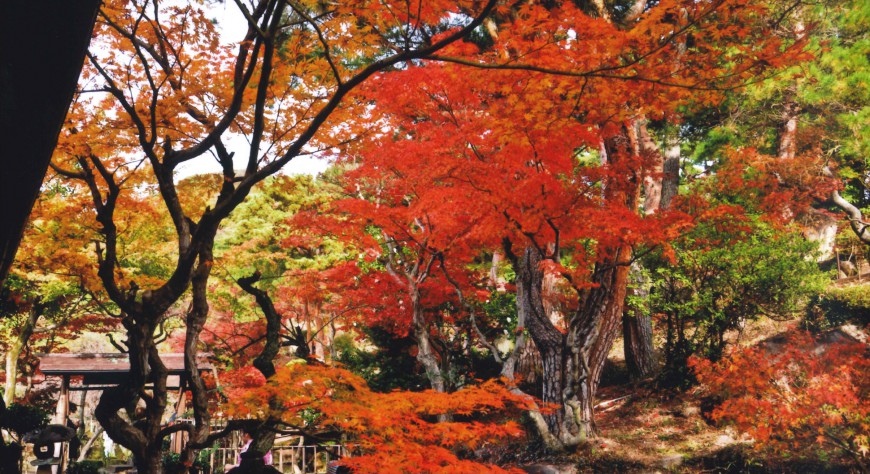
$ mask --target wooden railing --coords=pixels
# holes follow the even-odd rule
[[[323,474],[327,472],[327,466],[329,462],[349,455],[346,447],[339,445],[333,446],[278,446],[272,448],[272,466],[286,474]],[[241,449],[237,448],[215,448],[210,455],[210,464],[214,473],[222,472],[225,466],[235,464]]]

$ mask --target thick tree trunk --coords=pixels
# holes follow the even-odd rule
[[[578,424],[587,427],[587,436],[594,433],[593,409],[595,395],[603,368],[618,333],[618,327],[623,315],[629,277],[631,256],[631,247],[622,246],[609,252],[614,254],[597,265],[594,281],[598,286],[589,290],[578,312],[572,319],[568,334],[568,345],[572,353],[574,373],[571,382],[575,385],[576,414],[579,418]],[[608,249],[601,249],[604,253],[608,253]]]
[[[194,415],[194,426],[189,435],[188,441],[181,454],[181,461],[183,465],[191,465],[195,457],[195,447],[203,444],[210,433],[210,416],[208,408],[208,395],[205,383],[200,374],[198,363],[198,353],[199,337],[207,320],[209,309],[207,291],[208,280],[212,266],[212,251],[213,241],[208,241],[199,255],[199,261],[191,282],[192,302],[190,310],[187,316],[184,349],[185,378],[192,395],[192,404]]]
[[[541,399],[545,406],[549,405],[550,409],[531,415],[539,435],[549,448],[559,450],[580,444],[592,433],[591,397],[594,385],[579,387],[572,383],[576,361],[570,355],[568,349],[573,349],[572,343],[555,326],[545,312],[542,294],[544,274],[541,264],[542,257],[538,249],[527,247],[520,256],[511,256],[516,270],[517,303],[518,317],[524,324],[540,355],[542,372],[541,383]],[[578,392],[578,388],[587,391],[585,395]],[[581,400],[589,400],[585,407]]]
[[[644,194],[643,208],[644,214],[649,215],[663,208],[662,199],[664,188],[664,182],[663,177],[665,160],[663,155],[649,133],[645,119],[641,118],[632,121],[627,137],[633,153],[642,157],[649,166],[649,175],[645,177],[643,182]]]
[[[654,350],[652,320],[650,314],[643,310],[648,294],[645,277],[639,264],[634,264],[631,271],[632,291],[637,307],[631,308],[623,314],[623,345],[626,363],[631,379],[636,381],[651,377],[658,369]],[[674,140],[667,144],[664,157],[649,134],[645,120],[637,120],[634,127],[636,134],[629,136],[634,152],[642,155],[647,160],[653,163],[651,173],[644,181],[645,196],[644,203],[644,213],[648,215],[667,208],[676,194],[678,185],[680,148],[678,141]]]
[[[162,474],[164,471],[162,461],[163,454],[162,447],[153,444],[148,446],[143,457],[135,456],[134,454],[134,463],[138,472],[153,474]]]
[[[524,383],[531,384],[539,384],[541,381],[541,356],[536,346],[521,333],[517,338],[515,344],[515,357],[506,361],[506,365],[510,364],[511,375],[515,375],[521,379]],[[518,327],[525,327],[524,321],[518,321]]]
[[[604,363],[617,335],[624,308],[632,251],[628,245],[596,248],[598,262],[593,273],[592,287],[580,289],[581,303],[568,322],[567,334],[562,334],[545,313],[542,294],[544,274],[541,264],[543,256],[539,248],[527,247],[521,256],[513,254],[506,242],[505,249],[515,269],[518,313],[541,355],[543,372],[542,389],[542,401],[556,408],[544,413],[532,413],[531,418],[543,441],[550,449],[565,449],[582,443],[595,433],[593,413],[594,397]],[[629,188],[605,185],[601,191],[604,199],[633,209],[637,209],[639,186],[636,179]],[[604,144],[602,158],[619,159],[625,152],[623,145],[612,140]],[[557,251],[547,258],[558,258]]]
[[[801,226],[803,235],[808,241],[817,242],[819,246],[818,251],[817,262],[823,262],[834,258],[835,240],[838,228],[838,222],[836,218],[829,213],[815,208],[810,208],[799,216],[798,220]]]
[[[623,315],[623,335],[625,359],[628,371],[632,381],[642,380],[651,376],[655,373],[657,366],[654,350],[652,321],[650,315],[644,311],[643,305],[650,294],[646,287],[647,281],[639,265],[632,265],[631,277],[633,287],[629,291],[635,302],[636,306],[626,308]]]
[[[526,247],[522,255],[516,258],[516,301],[519,321],[523,321],[541,357],[542,371],[541,399],[546,404],[562,404],[562,353],[564,337],[553,325],[546,314],[543,303],[543,287],[544,273],[541,267],[541,254],[536,248]],[[544,416],[549,430],[554,433],[559,433],[563,415],[558,409]]]
[[[585,437],[594,433],[593,411],[594,399],[604,364],[616,338],[625,307],[632,254],[631,246],[621,244],[614,247],[599,246],[596,250],[598,257],[592,280],[595,286],[585,291],[583,300],[576,314],[572,317],[569,325],[567,346],[571,352],[573,374],[566,379],[576,394],[575,416],[579,417],[578,424],[586,428]],[[604,195],[606,200],[633,210],[638,208],[640,185],[637,175],[629,180],[631,186],[624,188],[605,186]],[[634,152],[632,142],[638,143],[638,139],[632,139],[632,127],[629,123],[626,127],[626,137],[617,137],[606,142],[605,147],[608,162],[615,163],[623,159],[626,154]],[[621,142],[628,137],[628,143]]]
[[[412,285],[410,289],[411,297],[413,330],[418,349],[416,357],[417,361],[423,366],[432,389],[438,392],[446,392],[446,385],[437,354],[432,344],[429,325],[426,320],[423,311],[420,299],[421,296],[418,288]]]
[[[135,466],[141,472],[162,474],[162,447],[161,424],[167,403],[167,391],[166,386],[167,370],[160,359],[154,341],[154,334],[159,315],[140,316],[135,319],[128,317],[123,320],[127,329],[130,369],[126,380],[116,387],[104,391],[95,410],[95,416],[108,435],[116,442],[133,452]],[[149,382],[152,386],[150,392],[145,389]],[[121,415],[121,409],[128,413],[126,418]],[[144,402],[144,408],[139,406],[140,400]]]
[[[677,196],[680,180],[681,148],[679,137],[668,135],[665,141],[665,155],[664,157],[660,204],[660,209],[669,209],[673,198]]]

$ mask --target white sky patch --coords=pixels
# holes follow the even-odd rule
[[[221,43],[225,45],[234,44],[240,42],[244,37],[247,31],[247,23],[244,17],[233,2],[228,0],[221,3],[209,3],[205,7],[208,17],[216,21],[221,37]]]
[[[208,17],[215,21],[221,37],[221,43],[225,45],[237,45],[244,37],[247,31],[247,21],[234,3],[228,0],[222,3],[218,2],[206,2],[205,9]],[[308,155],[294,157],[281,171],[282,174],[293,175],[307,174],[315,176],[325,171],[331,164],[329,160]],[[217,160],[207,154],[180,165],[176,170],[176,181],[195,175],[202,174],[221,173],[221,168]],[[234,167],[237,171],[245,169],[250,151],[249,143],[243,135],[226,133],[224,137],[226,147],[229,152],[234,153]]]

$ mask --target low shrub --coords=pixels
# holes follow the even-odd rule
[[[804,324],[805,329],[815,332],[822,331],[848,323],[853,323],[862,327],[870,324],[870,284],[846,286],[841,288],[831,287],[814,298],[808,306]]]
[[[0,427],[12,431],[18,435],[19,439],[27,433],[44,428],[48,424],[49,412],[35,405],[13,403],[8,406],[4,415],[0,419]]]
[[[810,334],[802,332],[790,336],[784,344],[773,347],[762,346],[735,350],[716,363],[695,357],[689,362],[706,394],[721,400],[709,415],[716,422],[731,425],[754,438],[756,449],[776,453],[788,452],[797,457],[826,461],[831,452],[851,456],[860,469],[866,469],[866,457],[870,450],[870,371],[870,353],[866,344],[855,342],[824,343]]]
[[[103,465],[102,461],[86,460],[79,462],[71,462],[67,472],[70,474],[100,474],[100,469]]]

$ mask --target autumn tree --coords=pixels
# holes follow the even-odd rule
[[[206,390],[195,364],[199,337],[208,315],[207,283],[213,267],[215,235],[221,223],[244,201],[253,187],[303,153],[335,146],[359,133],[357,126],[348,118],[360,115],[351,96],[356,87],[380,71],[430,56],[474,30],[495,6],[495,0],[479,5],[474,2],[429,2],[412,7],[368,2],[350,7],[278,0],[265,0],[239,6],[248,23],[248,32],[236,48],[220,46],[215,26],[198,4],[164,5],[158,2],[110,2],[102,6],[97,23],[98,46],[88,53],[84,86],[68,118],[55,159],[55,172],[89,190],[99,237],[96,247],[98,276],[125,329],[131,369],[125,383],[104,392],[95,414],[111,438],[132,451],[137,468],[145,472],[161,472],[162,439],[173,431],[188,430],[192,447],[207,445],[209,430]],[[130,205],[137,192],[147,186],[158,191],[174,230],[176,247],[171,272],[164,280],[144,285],[125,271],[119,237],[124,231],[117,221],[118,210]],[[166,370],[154,341],[154,333],[170,308],[190,289],[192,300],[186,319],[185,363],[193,400],[195,423],[163,427],[161,422],[166,406]],[[213,190],[211,204],[202,207],[183,204],[191,197],[180,193],[174,175],[180,165],[211,154],[221,163],[222,177]],[[233,153],[226,148],[229,134],[245,135],[249,143],[239,175]]]
[[[793,49],[767,34],[763,8],[748,1],[659,2],[623,28],[569,4],[501,5],[497,2],[365,2],[351,6],[264,0],[240,7],[248,23],[247,35],[237,48],[220,46],[215,27],[198,5],[162,5],[157,2],[106,3],[96,26],[102,47],[89,52],[85,83],[65,129],[54,170],[90,192],[97,236],[97,275],[126,330],[131,369],[127,382],[103,394],[96,415],[111,437],[133,451],[137,468],[158,473],[162,439],[173,431],[188,430],[191,449],[210,442],[205,385],[195,368],[198,339],[209,315],[208,284],[215,262],[215,241],[218,229],[258,184],[301,154],[331,151],[366,133],[385,147],[385,157],[398,158],[398,147],[414,142],[413,155],[431,159],[431,201],[467,208],[482,245],[501,246],[517,272],[518,317],[541,353],[544,364],[544,400],[562,407],[536,419],[549,445],[560,447],[580,443],[592,430],[592,397],[623,306],[632,248],[669,240],[679,219],[666,213],[645,218],[638,215],[638,188],[649,167],[625,136],[640,113],[652,119],[682,106],[718,101],[717,89],[731,87],[793,57]],[[121,209],[134,208],[146,190],[156,191],[175,235],[170,269],[163,279],[144,281],[124,267],[126,249],[118,243],[126,228],[117,221]],[[195,415],[194,424],[160,425],[166,405],[166,374],[153,335],[171,307],[189,290],[192,300],[187,314],[184,350]],[[575,291],[575,305],[563,325],[551,322],[541,309],[541,282],[546,271],[563,277]],[[184,193],[173,175],[181,165],[211,154],[221,163],[221,178],[194,196]],[[244,135],[249,145],[244,152],[228,149],[231,135]],[[488,37],[489,46],[459,42],[473,32]],[[422,58],[452,63],[440,68],[422,67]],[[375,86],[364,97],[356,94],[366,81]],[[380,125],[393,127],[395,138],[380,132]],[[691,44],[675,65],[676,49]],[[448,185],[453,200],[438,199]]]
[[[402,195],[391,191],[383,192],[374,207],[368,200],[325,195],[325,200],[307,194],[301,204],[282,207],[282,211],[294,214],[286,223],[277,225],[274,232],[264,234],[265,241],[279,239],[284,249],[265,251],[270,245],[254,246],[255,251],[229,257],[226,261],[246,262],[257,267],[250,257],[257,253],[268,258],[262,265],[273,270],[277,259],[286,268],[277,284],[258,271],[236,279],[238,286],[253,297],[259,310],[265,317],[265,327],[258,323],[256,331],[242,330],[239,335],[249,340],[241,349],[252,353],[253,363],[267,384],[286,384],[279,376],[281,346],[296,345],[295,354],[303,364],[309,353],[309,335],[324,331],[323,323],[311,309],[333,315],[330,323],[359,335],[368,334],[367,327],[395,334],[411,334],[417,346],[417,352],[436,392],[445,392],[447,382],[441,371],[447,354],[436,334],[441,333],[431,321],[432,314],[444,313],[444,289],[432,284],[439,276],[431,272],[443,263],[443,256],[420,242],[435,242],[431,230],[414,224],[407,207],[385,198],[385,194]],[[298,434],[314,442],[322,442],[326,439],[315,430],[297,426],[286,426],[278,407],[274,412],[260,416],[260,423],[246,422],[257,430],[253,444],[268,450],[276,431]],[[349,172],[337,176],[345,185],[349,195],[366,195],[369,183]],[[286,187],[277,201],[294,202],[292,187]],[[310,180],[295,178],[301,189],[310,191],[315,187]],[[426,268],[422,268],[418,255],[430,259]],[[240,374],[250,374],[244,366],[234,371]],[[325,178],[316,187],[330,186]],[[446,421],[452,413],[437,414]],[[278,402],[270,399],[262,401],[271,405]],[[436,355],[435,344],[442,346]],[[310,364],[319,365],[312,357]],[[411,444],[402,449],[411,450]]]
[[[254,358],[265,337],[265,328],[259,306],[248,297],[238,283],[257,272],[261,275],[256,287],[268,292],[281,316],[282,347],[294,346],[297,354],[313,353],[323,358],[330,350],[336,315],[329,303],[331,295],[329,278],[323,272],[348,259],[347,250],[338,243],[322,238],[296,238],[290,235],[287,220],[299,213],[325,206],[333,199],[337,188],[329,180],[304,176],[287,176],[279,175],[265,181],[233,214],[216,236],[216,255],[221,261],[215,273],[210,290],[213,314],[203,332],[203,343],[220,359],[233,366],[242,366]]]
[[[311,227],[357,251],[363,256],[352,263],[357,267],[347,277],[347,289],[360,304],[356,321],[367,327],[376,326],[400,337],[410,335],[416,344],[416,357],[434,390],[444,392],[454,388],[458,377],[450,360],[455,358],[457,344],[473,344],[460,322],[465,311],[457,301],[450,279],[466,279],[463,264],[469,260],[468,240],[476,224],[472,216],[464,212],[460,203],[450,204],[450,193],[441,195],[436,203],[420,199],[427,192],[433,177],[419,170],[406,172],[397,165],[372,174],[370,166],[350,169],[341,175],[347,197],[333,202],[325,209],[319,209],[318,223]],[[421,166],[421,162],[412,160],[407,166]],[[302,220],[295,225],[305,226],[305,216],[299,216]]]
[[[30,386],[29,381],[38,363],[34,353],[48,353],[63,349],[83,331],[106,333],[117,329],[115,322],[107,314],[110,303],[101,291],[89,260],[94,232],[80,221],[64,218],[79,213],[83,210],[83,195],[54,180],[48,180],[31,213],[21,244],[21,258],[15,262],[9,279],[3,289],[2,327],[6,359],[6,402],[11,403],[15,396],[15,386],[20,373],[28,377],[26,393]],[[137,250],[142,249],[125,236],[122,242],[130,248],[128,267],[145,277],[157,268],[141,260]],[[141,227],[147,219],[136,220],[125,214],[121,221],[133,227]]]
[[[680,213],[655,213],[646,217],[639,215],[638,195],[643,178],[654,174],[654,166],[635,132],[638,117],[661,118],[683,106],[700,106],[720,99],[715,90],[736,86],[769,66],[786,62],[794,51],[775,38],[761,39],[767,27],[759,5],[713,2],[687,4],[659,3],[623,27],[570,5],[522,5],[486,29],[491,45],[445,52],[437,58],[450,65],[413,68],[384,76],[376,86],[381,90],[402,87],[409,93],[389,96],[373,94],[393,133],[374,137],[371,154],[360,162],[374,174],[380,169],[408,180],[409,173],[425,171],[433,184],[424,196],[413,196],[416,201],[448,203],[472,214],[480,245],[500,246],[516,273],[518,321],[541,352],[544,376],[542,399],[562,408],[534,418],[548,446],[559,448],[579,444],[593,431],[592,402],[600,373],[622,315],[633,249],[667,243],[686,223]],[[547,272],[563,277],[574,293],[574,304],[564,321],[553,321],[544,309],[541,285]],[[426,157],[426,166],[407,165],[412,156]],[[622,45],[630,45],[631,55],[620,55]],[[473,60],[455,57],[477,52]]]

